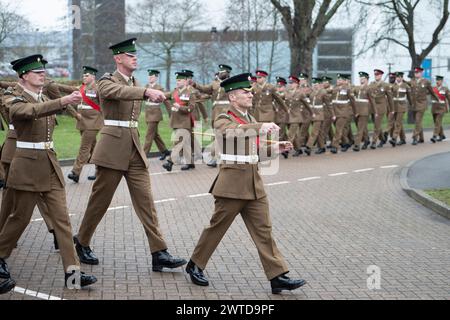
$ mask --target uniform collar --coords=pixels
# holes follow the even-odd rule
[[[25,93],[26,93],[31,97],[37,102],[39,102],[39,98],[42,96],[42,92],[38,94],[31,91],[25,88],[22,84],[18,83],[18,85],[22,88]]]
[[[129,77],[122,73],[118,70],[117,69],[117,73],[118,73],[122,76],[126,83],[129,83],[130,80],[133,80],[134,82],[134,78],[133,76]]]

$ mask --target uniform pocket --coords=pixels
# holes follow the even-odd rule
[[[119,138],[123,137],[122,136],[122,128],[116,127],[105,127],[101,130],[101,134],[103,134]]]

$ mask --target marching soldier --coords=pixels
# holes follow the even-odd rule
[[[12,61],[13,68],[18,74],[21,80],[19,85],[16,85],[12,93],[12,98],[8,98],[6,106],[9,110],[10,119],[15,128],[17,136],[17,148],[10,166],[7,182],[7,187],[12,190],[14,199],[12,211],[7,220],[0,234],[0,293],[4,293],[14,289],[15,283],[10,274],[5,259],[9,257],[15,245],[30,222],[35,206],[41,196],[48,208],[49,216],[55,229],[55,234],[59,244],[65,275],[65,285],[71,288],[73,279],[83,287],[88,286],[96,282],[96,278],[79,272],[80,266],[73,244],[71,225],[66,203],[65,185],[63,175],[54,151],[52,137],[55,126],[55,114],[61,111],[71,104],[78,104],[81,100],[80,92],[74,92],[69,96],[56,100],[51,101],[45,96],[41,94],[45,79],[45,67],[47,63],[40,54]]]
[[[307,109],[305,107],[302,112],[302,119],[299,136],[299,143],[302,148],[305,147],[310,135],[309,134],[309,129],[312,123],[312,115],[314,114]],[[309,84],[309,76],[305,73],[299,73],[300,86],[300,90],[304,95],[306,100],[309,105],[311,104],[310,95],[312,90]]]
[[[384,139],[386,142],[389,137],[389,135],[392,139],[395,128],[395,113],[397,113],[393,110],[390,111],[388,115],[388,122],[386,130],[384,133]],[[393,89],[397,78],[396,73],[392,73],[389,73],[389,80],[390,90],[393,94]],[[393,101],[393,109],[395,109],[395,101]]]
[[[278,94],[275,86],[267,82],[268,73],[261,70],[257,70],[256,73],[257,81],[253,88],[254,97],[253,98],[255,116],[258,122],[265,122],[270,123],[275,122],[276,118],[276,109],[275,104],[279,108],[284,110],[284,112],[289,112],[282,98]]]
[[[444,78],[443,76],[436,76],[436,87],[434,87],[434,91],[439,98],[439,101],[433,101],[432,108],[432,113],[435,126],[433,137],[431,139],[432,143],[440,142],[446,139],[443,128],[442,124],[445,113],[449,112],[450,95],[450,91],[447,87],[443,86],[443,82]]]
[[[394,147],[406,144],[406,138],[403,126],[404,115],[408,109],[408,101],[411,106],[412,101],[411,94],[411,90],[408,84],[403,80],[404,74],[403,72],[396,72],[397,78],[392,90],[393,94],[394,108],[393,107],[394,130],[390,141],[388,142]],[[398,144],[397,141],[398,137],[400,137],[400,141]]]
[[[333,125],[335,117],[334,110],[332,106],[332,104],[329,105],[329,106],[324,109],[324,120],[322,128],[324,143],[326,146],[328,141],[332,142],[334,137]],[[328,100],[331,101],[332,99],[332,88],[331,84],[332,78],[325,75],[322,79],[323,83],[323,87],[326,91],[328,96]]]
[[[353,95],[355,96],[356,108],[356,112],[359,116],[356,118],[357,122],[357,127],[358,131],[356,137],[355,144],[353,150],[358,153],[361,149],[361,143],[364,141],[363,149],[366,150],[370,143],[370,140],[368,131],[368,127],[369,113],[371,108],[373,108],[369,92],[369,74],[365,72],[359,72],[360,80],[360,86],[353,87]]]
[[[304,123],[304,108],[312,115],[312,109],[311,109],[306,97],[301,91],[299,87],[300,80],[294,76],[290,76],[289,81],[290,83],[285,95],[285,100],[289,111],[288,114],[289,129],[288,134],[288,140],[294,147],[295,152],[293,156],[298,157],[303,154],[302,147],[303,146],[300,142],[300,134],[302,126]]]
[[[213,107],[212,109],[211,124],[214,128],[214,122],[217,115],[227,112],[229,107],[229,102],[223,89],[219,84],[230,77],[232,71],[232,67],[222,64],[218,66],[219,71],[215,80],[209,85],[201,85],[195,82],[193,83],[193,87],[198,90],[202,93],[210,95]],[[217,162],[215,148],[216,147],[212,148],[211,157],[212,158],[207,165],[211,167],[217,167]]]
[[[384,132],[382,126],[382,122],[386,114],[390,113],[393,108],[392,92],[390,86],[381,79],[384,74],[383,70],[376,69],[374,71],[375,77],[375,81],[370,84],[370,92],[371,100],[373,104],[374,114],[374,131],[372,140],[372,144],[370,148],[374,150],[377,148],[377,143],[379,140],[378,148],[382,148],[387,141],[387,137],[384,136]]]
[[[284,141],[288,141],[287,133],[288,113],[286,112],[282,109],[276,108],[277,112],[276,113],[276,118],[275,122],[280,128],[280,140]],[[287,84],[287,80],[285,78],[281,77],[276,77],[277,83],[277,92],[280,97],[285,101],[285,96]]]
[[[81,143],[78,156],[71,172],[68,176],[68,178],[78,184],[83,167],[88,164],[96,145],[98,132],[102,129],[104,120],[99,102],[96,85],[96,75],[98,70],[92,67],[87,66],[83,66],[83,84],[79,90],[83,98],[76,111],[71,107],[67,111],[75,118],[77,119],[77,130],[79,130],[81,135]],[[88,180],[93,181],[96,179],[96,175],[88,177]]]
[[[313,126],[312,131],[305,150],[305,153],[309,156],[311,155],[311,151],[315,144],[318,143],[318,148],[315,154],[322,154],[326,152],[323,135],[326,134],[320,130],[323,128],[324,114],[324,110],[330,107],[331,103],[328,95],[326,91],[323,87],[321,78],[313,78],[313,90],[310,97],[311,103],[311,108],[313,112],[312,116]]]
[[[339,145],[342,144],[342,151],[347,151],[350,147],[348,139],[348,134],[347,130],[351,122],[353,116],[357,117],[359,116],[356,111],[356,107],[355,100],[350,87],[349,83],[351,76],[346,74],[337,74],[337,85],[333,88],[332,93],[333,100],[332,102],[336,119],[336,131],[331,150],[332,154],[337,154]]]
[[[97,85],[99,97],[105,120],[100,139],[94,151],[91,162],[97,166],[97,178],[94,183],[88,205],[78,233],[74,240],[80,261],[86,264],[97,265],[99,261],[89,245],[97,227],[108,210],[115,192],[123,177],[126,179],[135,212],[143,225],[148,241],[152,255],[152,270],[159,273],[165,268],[174,269],[186,264],[185,260],[172,257],[167,250],[167,246],[160,230],[152,192],[147,158],[139,141],[138,123],[142,101],[148,99],[156,103],[161,103],[166,99],[161,91],[148,88],[140,87],[132,74],[137,68],[136,38],[134,38],[109,47],[113,52],[117,70],[112,74],[107,73],[99,80]]]
[[[413,78],[410,83],[413,103],[412,109],[415,122],[415,127],[413,135],[413,145],[415,146],[419,143],[424,143],[423,124],[423,120],[424,114],[427,109],[428,105],[427,99],[427,95],[431,95],[436,102],[440,100],[438,96],[433,89],[431,83],[427,79],[423,78],[423,73],[425,69],[418,67],[415,70],[414,80]]]
[[[259,123],[247,112],[252,106],[252,90],[248,74],[242,74],[224,81],[221,85],[229,95],[231,106],[228,112],[217,117],[215,123],[218,137],[223,148],[221,156],[222,163],[219,174],[210,191],[215,197],[215,212],[208,227],[204,230],[194,251],[186,270],[194,284],[201,286],[208,286],[209,282],[203,272],[216,248],[239,213],[241,215],[257,247],[262,264],[267,277],[271,283],[272,293],[278,294],[285,290],[294,290],[306,284],[305,280],[292,280],[285,275],[289,272],[286,264],[273,239],[271,229],[272,229],[269,212],[269,205],[263,182],[258,172],[258,162],[272,157],[272,147],[277,145],[281,152],[289,151],[293,146],[288,142],[277,142],[268,147],[266,142],[258,139],[260,131],[266,133],[280,129],[273,123]],[[231,150],[226,149],[230,144],[236,146]]]
[[[160,160],[163,161],[170,155],[170,153],[158,131],[159,124],[163,119],[163,115],[160,104],[152,102],[148,100],[144,102],[145,114],[146,122],[148,127],[146,136],[145,140],[144,149],[145,154],[148,155],[152,148],[153,141],[155,142],[158,149],[161,154]],[[146,87],[151,89],[158,90],[162,92],[164,91],[163,87],[162,87],[157,83],[160,73],[158,70],[148,70],[148,79],[149,83]],[[170,117],[171,111],[171,107],[169,102],[165,100],[164,104],[168,114]]]
[[[195,168],[194,159],[194,148],[195,150],[193,131],[195,124],[194,113],[196,101],[193,87],[188,85],[189,73],[181,72],[177,72],[176,75],[177,86],[173,92],[165,96],[173,101],[173,103],[170,121],[170,126],[174,131],[174,144],[171,155],[163,166],[170,173],[175,163],[179,164],[182,162],[181,155],[182,153],[186,163],[180,170],[187,171]]]

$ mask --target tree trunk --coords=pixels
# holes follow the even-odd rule
[[[167,70],[166,77],[166,90],[170,91],[171,80],[172,66],[173,63],[171,50],[167,48],[166,53],[166,72]]]
[[[297,75],[302,72],[307,74],[311,76],[313,69],[313,50],[304,45],[298,41],[295,43],[291,44],[291,71],[292,75]]]

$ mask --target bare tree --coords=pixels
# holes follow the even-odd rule
[[[312,75],[313,61],[313,53],[319,39],[325,28],[338,11],[338,9],[348,0],[323,0],[319,1],[313,0],[297,0],[287,1],[271,0],[272,3],[282,16],[282,21],[288,34],[291,53],[291,71],[294,75],[302,71]]]
[[[422,65],[423,61],[440,42],[440,37],[449,18],[449,0],[440,1],[428,0],[382,0],[373,2],[361,1],[356,1],[364,5],[381,10],[382,21],[378,22],[381,27],[376,33],[374,39],[365,50],[377,47],[380,43],[385,42],[395,44],[409,51],[411,59],[411,70]],[[416,12],[420,4],[426,6],[427,10],[427,14],[431,14],[433,8],[439,12],[439,17],[435,20],[438,22],[432,34],[431,39],[421,50],[417,48],[416,33],[421,26],[416,23]],[[404,41],[406,35],[408,41]]]
[[[143,35],[148,33],[151,38],[151,48],[140,45],[140,49],[149,54],[160,61],[160,65],[167,71],[166,82],[166,88],[169,89],[171,81],[172,66],[178,63],[188,63],[193,61],[194,57],[186,53],[183,47],[184,34],[190,31],[201,24],[202,20],[201,11],[201,3],[197,0],[175,0],[171,1],[163,0],[142,0],[138,5],[128,7],[130,24],[139,31]]]

